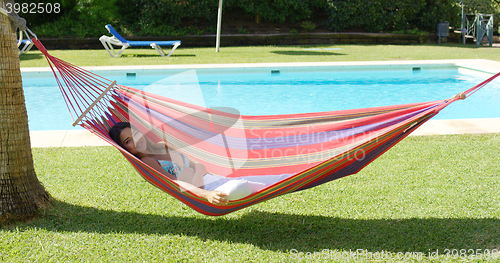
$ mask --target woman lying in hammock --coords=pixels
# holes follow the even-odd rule
[[[177,151],[170,150],[167,143],[163,142],[152,145],[141,132],[136,129],[132,129],[130,123],[126,122],[119,122],[112,127],[109,131],[109,135],[115,142],[145,163],[154,169],[171,179],[176,181],[180,187],[208,200],[212,204],[226,204],[228,201],[240,199],[258,191],[274,183],[291,176],[292,174],[256,176],[249,176],[237,178],[229,178],[208,173],[204,165],[189,158]]]

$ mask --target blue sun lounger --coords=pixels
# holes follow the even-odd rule
[[[131,41],[127,40],[120,35],[110,24],[109,24],[104,27],[114,36],[111,37],[103,35],[99,39],[111,57],[119,57],[124,50],[129,47],[134,46],[150,46],[156,50],[162,57],[166,56],[169,57],[180,44],[181,46],[181,40],[169,41]],[[173,46],[171,51],[166,55],[163,51],[160,46]],[[119,52],[116,52],[113,45],[122,47]]]
[[[34,44],[29,38],[29,36],[24,32],[26,35],[28,39],[23,39],[23,31],[20,31],[19,34],[19,38],[17,44],[18,48],[20,48],[19,54],[18,55],[20,56],[24,53],[28,52],[32,47]]]

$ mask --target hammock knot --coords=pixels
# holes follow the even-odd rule
[[[17,15],[13,15],[9,14],[9,17],[11,21],[12,26],[17,29],[17,28],[21,31],[25,31],[27,28],[26,24],[26,20],[24,18],[20,17],[16,14]]]
[[[457,94],[452,97],[452,99],[463,100],[466,98],[466,94],[464,92],[460,92],[462,93]]]
[[[18,29],[21,31],[25,31],[27,28],[26,24],[26,20],[18,15],[18,14],[14,12],[10,12],[10,13],[6,10],[0,7],[1,10],[0,10],[3,14],[8,16],[11,21],[11,23],[13,31],[15,31]]]

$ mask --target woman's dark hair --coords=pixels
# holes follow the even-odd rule
[[[123,146],[121,141],[120,140],[120,135],[122,131],[126,128],[131,128],[130,123],[126,122],[119,122],[114,125],[114,126],[110,128],[109,132],[108,132],[110,137],[115,141],[118,145]]]

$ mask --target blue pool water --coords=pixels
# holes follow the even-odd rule
[[[479,83],[491,75],[455,67],[406,66],[389,69],[322,67],[250,68],[178,70],[149,70],[97,71],[94,72],[111,80],[117,80],[119,84],[145,90],[207,107],[231,107],[246,115],[258,115],[281,114],[350,109],[446,99]],[[22,72],[30,130],[61,130],[76,129],[71,126],[72,120],[51,72]],[[500,81],[494,81],[466,100],[454,103],[437,115],[435,119],[496,118],[500,117]]]

